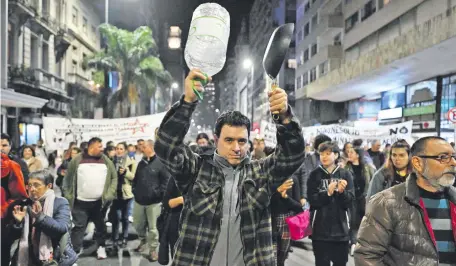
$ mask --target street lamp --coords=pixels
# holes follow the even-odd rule
[[[177,84],[179,83],[176,82],[172,83],[172,87],[173,89],[177,89],[179,85]]]
[[[251,59],[248,58],[243,61],[243,65],[244,69],[248,69],[252,67],[253,64]]]

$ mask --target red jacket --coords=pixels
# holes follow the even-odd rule
[[[11,203],[15,201],[24,199],[28,197],[24,183],[24,178],[19,164],[11,160],[6,154],[2,153],[1,156],[1,175],[2,183],[4,178],[8,178],[8,185],[6,189],[2,186],[0,191],[1,213],[1,218],[4,218],[6,215],[9,207]]]

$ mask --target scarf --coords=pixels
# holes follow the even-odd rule
[[[30,219],[29,209],[24,218],[24,225],[21,237],[19,241],[18,266],[24,266],[33,265],[29,261],[30,257],[29,250],[30,252],[29,245]],[[38,250],[39,261],[47,261],[52,259],[52,254],[53,250],[51,238],[43,232],[41,232],[39,241],[37,242],[35,238],[37,237],[36,233],[36,229],[34,226],[31,233],[33,250]],[[44,195],[37,200],[41,202],[45,201],[42,211],[44,215],[51,217],[53,216],[53,212],[55,197],[55,193],[52,189],[48,189]],[[32,224],[34,224],[36,219],[34,217],[32,220]],[[33,245],[38,242],[38,247]]]

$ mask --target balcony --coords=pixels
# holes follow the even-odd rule
[[[50,35],[56,35],[58,31],[58,24],[56,20],[54,18],[50,17],[49,13],[45,12],[43,12],[40,14],[37,12],[35,16],[30,22],[30,27],[32,31],[39,34],[43,34],[45,39],[49,39]]]
[[[36,82],[36,86],[37,86],[41,89],[52,93],[61,95],[66,96],[65,83],[64,79],[63,79],[48,72],[42,69],[34,69],[34,71]]]
[[[34,17],[37,12],[37,9],[36,2],[32,0],[9,0],[8,3],[8,12],[9,18],[13,20],[13,21],[16,20],[16,24],[18,28],[25,24],[26,21],[30,18]]]
[[[91,92],[98,93],[99,93],[99,89],[87,78],[83,76],[78,73],[68,73],[68,82],[77,86],[81,88],[83,88]]]
[[[313,67],[318,65],[328,60],[329,59],[338,59],[342,58],[343,54],[342,46],[340,45],[329,45],[327,46],[322,48],[313,56],[301,66],[299,66],[305,69],[309,69],[311,66]]]
[[[334,36],[338,34],[344,27],[344,22],[343,15],[341,14],[330,14],[332,15],[322,16],[320,19],[318,30],[322,33],[319,35],[328,34]]]
[[[19,66],[9,66],[8,68],[9,86],[22,92],[27,93],[34,96],[42,97],[42,92],[46,92],[49,96],[43,98],[51,98],[56,95],[60,95],[64,98],[68,98],[65,88],[65,83],[63,79],[44,70],[39,68],[28,68],[23,65]]]
[[[67,32],[67,29],[65,25],[61,24],[58,32],[54,39],[55,59],[57,64],[61,59],[62,59],[70,45],[71,45],[71,40]]]
[[[344,61],[339,68],[318,79],[307,86],[307,97],[319,100],[326,100],[340,102],[378,93],[437,76],[456,72],[456,66],[453,61],[456,56],[456,10],[456,6],[453,9],[436,16],[431,19],[404,32],[387,42],[377,43],[375,48],[351,61]]]

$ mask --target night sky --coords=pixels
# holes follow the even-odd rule
[[[228,54],[231,54],[234,45],[240,28],[242,17],[246,16],[249,12],[254,0],[217,0],[213,1],[195,0],[109,0],[109,22],[119,27],[132,30],[137,27],[145,24],[144,16],[138,15],[139,10],[151,9],[153,19],[157,17],[161,23],[166,21],[171,25],[176,25],[181,27],[183,40],[182,44],[184,47],[188,33],[188,28],[190,24],[193,11],[200,4],[208,2],[215,2],[226,8],[230,14],[231,22],[231,27],[229,43],[229,49]],[[98,7],[98,11],[104,19],[104,0],[95,0]]]

